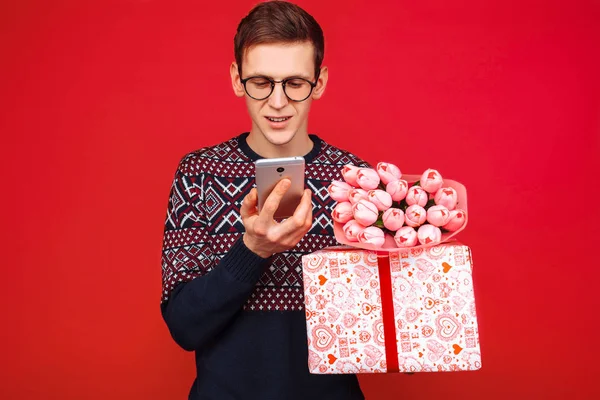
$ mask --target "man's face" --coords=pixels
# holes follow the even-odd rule
[[[273,92],[266,100],[256,100],[248,96],[240,82],[236,63],[231,66],[232,81],[235,93],[239,96],[245,96],[248,111],[252,120],[252,133],[259,142],[276,146],[294,143],[294,138],[307,135],[307,120],[312,101],[319,98],[322,94],[326,83],[327,73],[322,72],[317,85],[309,98],[301,102],[292,101],[285,94],[281,84],[276,83]],[[313,47],[310,42],[290,44],[263,44],[252,47],[247,51],[242,64],[242,79],[255,76],[263,76],[278,81],[292,77],[301,77],[315,83],[314,60]]]

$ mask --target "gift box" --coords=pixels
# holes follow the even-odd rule
[[[457,241],[424,248],[414,248],[395,251],[378,251],[349,247],[328,248],[303,256],[304,295],[309,356],[308,362],[310,373],[318,374],[417,372],[479,370],[481,362],[472,278],[471,250]]]

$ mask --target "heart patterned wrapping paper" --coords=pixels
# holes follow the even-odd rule
[[[457,241],[424,248],[385,252],[345,247],[328,248],[303,256],[303,268],[307,337],[309,352],[308,366],[311,373],[319,374],[417,372],[460,371],[481,369],[481,361],[472,277],[471,250]]]

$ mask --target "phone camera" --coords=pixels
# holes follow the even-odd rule
[[[280,173],[284,172],[285,169],[282,167],[278,167],[277,170],[278,173]]]

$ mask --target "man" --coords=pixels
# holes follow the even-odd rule
[[[197,375],[190,392],[189,399],[264,399],[283,400],[306,399],[351,400],[364,398],[355,375],[310,375],[303,299],[301,256],[337,243],[333,235],[331,213],[334,203],[326,191],[332,179],[341,179],[340,171],[344,164],[366,165],[362,160],[325,142],[317,136],[307,134],[308,115],[312,102],[323,96],[329,72],[322,64],[324,45],[322,30],[314,18],[296,5],[278,1],[259,4],[240,22],[235,39],[235,59],[230,68],[233,90],[237,96],[244,97],[252,121],[251,130],[222,143],[190,153],[182,159],[177,169],[170,195],[164,236],[162,314],[175,341],[184,349],[195,352]],[[254,160],[285,156],[304,156],[306,163],[305,193],[293,216],[279,223],[272,216],[289,184],[289,180],[280,181],[268,198],[264,208],[257,212],[257,193],[254,184]],[[311,353],[312,365],[328,362]]]

